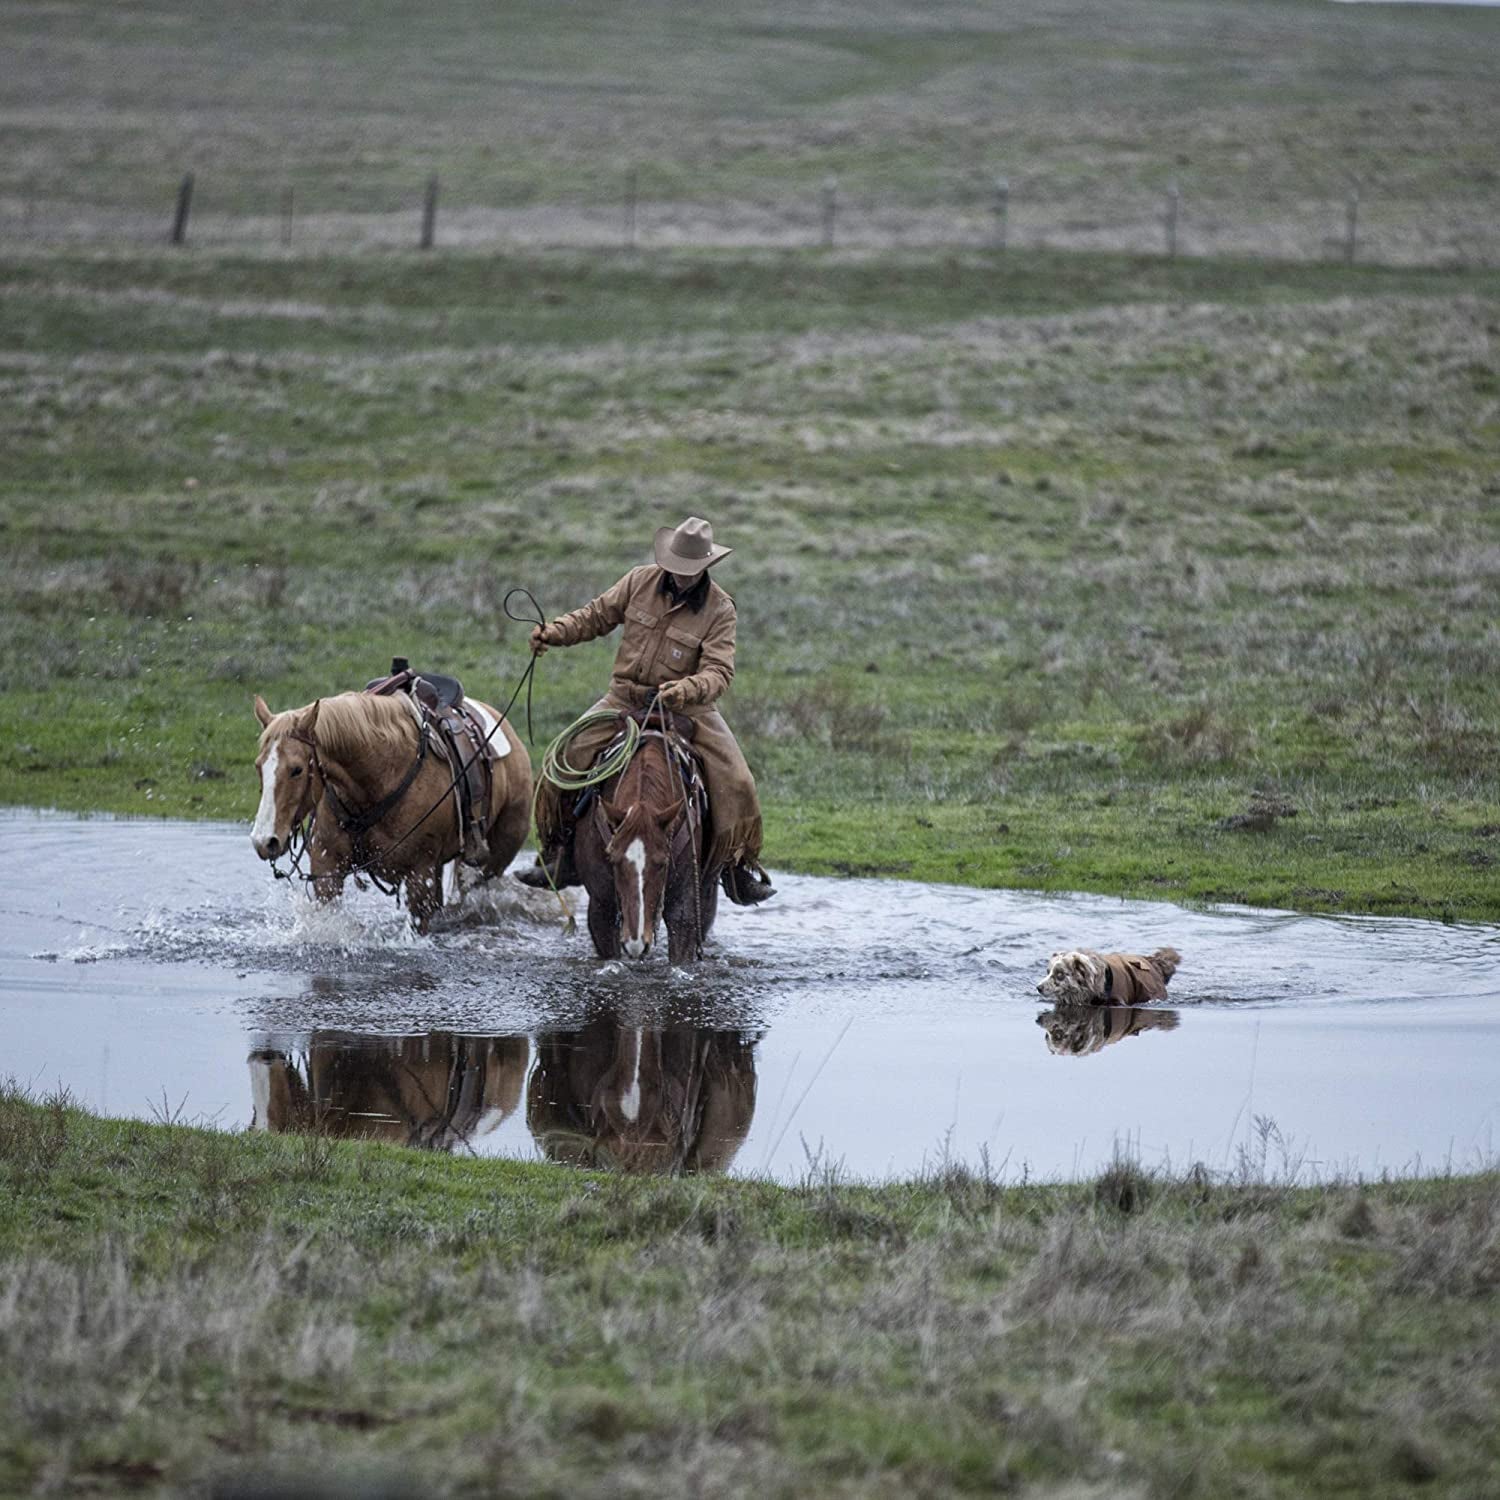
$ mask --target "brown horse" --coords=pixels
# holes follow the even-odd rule
[[[696,959],[716,914],[719,870],[702,868],[706,844],[701,805],[687,793],[660,731],[649,730],[642,733],[638,750],[624,771],[602,784],[588,814],[579,819],[574,842],[575,865],[589,896],[588,925],[597,952],[601,958],[644,957],[652,948],[658,923],[665,919],[670,963],[677,964]]]
[[[307,846],[314,892],[322,901],[335,898],[356,866],[383,880],[402,886],[414,925],[422,932],[443,902],[443,868],[462,851],[462,830],[449,788],[454,772],[443,757],[427,748],[420,711],[406,694],[379,696],[350,692],[274,715],[257,694],[254,711],[263,727],[256,764],[262,793],[250,840],[261,859],[272,860],[292,850],[294,834],[311,817]],[[494,763],[485,875],[501,874],[524,843],[529,831],[531,775],[529,755],[507,721],[493,733],[509,747]],[[475,703],[489,727],[501,719],[495,709]]]
[[[591,1168],[610,1168],[621,1172],[674,1174],[723,1170],[730,1164],[749,1132],[756,1101],[755,1037],[738,1030],[713,1031],[690,1026],[648,1027],[626,1025],[613,1012],[596,1016],[581,1031],[548,1033],[536,1038],[536,1060],[527,1086],[527,1122],[538,1145],[550,1160]]]

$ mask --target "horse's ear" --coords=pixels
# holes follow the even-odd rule
[[[613,831],[623,820],[623,815],[614,803],[601,795],[599,805],[608,825]]]
[[[309,735],[313,733],[317,722],[321,699],[316,699],[311,705],[301,727]]]
[[[658,814],[658,823],[663,829],[667,829],[676,823],[685,810],[686,804],[686,797],[680,797],[675,803]]]
[[[257,718],[263,727],[268,726],[274,716],[261,695],[256,694],[254,700],[254,711]]]

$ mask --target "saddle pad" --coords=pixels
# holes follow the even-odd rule
[[[481,726],[480,739],[489,736],[486,746],[486,752],[491,759],[498,760],[506,758],[512,751],[511,741],[503,729],[495,728],[496,720],[491,712],[474,700],[465,698],[463,705],[464,709],[471,713]]]

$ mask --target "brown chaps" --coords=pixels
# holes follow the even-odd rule
[[[758,863],[762,842],[762,823],[754,778],[723,715],[710,706],[676,711],[693,720],[696,727],[692,747],[700,759],[709,802],[713,840],[704,863],[706,871],[741,862]],[[562,795],[551,783],[539,777],[536,804],[537,839],[544,856],[571,835],[573,794]],[[608,720],[586,728],[566,746],[566,759],[576,767],[588,767],[617,736],[619,725]],[[632,706],[613,689],[589,711],[626,711]]]

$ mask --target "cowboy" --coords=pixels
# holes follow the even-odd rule
[[[619,713],[651,706],[688,717],[694,722],[693,746],[702,763],[714,838],[703,862],[708,869],[721,868],[724,892],[737,904],[751,905],[775,893],[758,862],[762,841],[762,824],[755,781],[727,723],[715,706],[734,676],[736,610],[733,600],[708,574],[733,549],[714,543],[711,524],[694,515],[675,528],[660,527],[655,534],[655,564],[637,567],[584,607],[532,630],[531,649],[538,656],[551,647],[576,645],[624,627],[607,694],[594,707]],[[541,780],[535,809],[540,852],[536,866],[517,877],[535,888],[580,883],[572,858],[574,806],[546,779]],[[617,735],[618,726],[606,719],[579,732],[568,746],[567,759],[576,766],[589,766]]]

